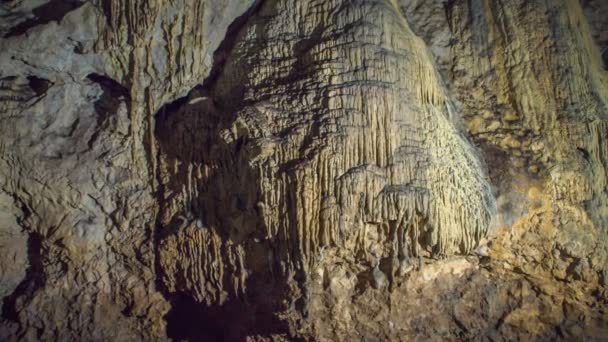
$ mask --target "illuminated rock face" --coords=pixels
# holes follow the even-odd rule
[[[183,285],[201,301],[221,302],[223,293],[245,294],[248,273],[302,274],[305,279],[313,267],[318,267],[321,253],[342,250],[347,258],[357,263],[371,263],[376,257],[389,260],[393,273],[409,264],[417,256],[437,257],[470,252],[487,232],[494,200],[474,149],[455,128],[452,119],[457,115],[438,78],[424,43],[412,33],[398,8],[389,2],[303,3],[289,1],[262,4],[238,32],[219,76],[191,93],[177,112],[163,112],[156,128],[159,143],[161,187],[166,201],[160,215],[164,230],[173,230],[160,246],[161,264],[168,266],[167,281],[170,288],[180,287],[178,279],[188,279]],[[250,253],[263,253],[267,250],[260,271],[247,263]],[[184,221],[185,211],[191,211],[192,219]],[[195,227],[199,219],[204,229]]]
[[[71,2],[22,0],[2,4],[1,46],[0,207],[0,295],[2,299],[1,340],[294,340],[525,339],[600,339],[608,333],[608,179],[608,74],[605,63],[607,6],[601,1],[420,1],[416,0],[122,1]]]

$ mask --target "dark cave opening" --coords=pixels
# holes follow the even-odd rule
[[[247,337],[259,335],[265,336],[273,334],[284,334],[288,332],[288,328],[284,322],[280,322],[277,317],[260,306],[250,304],[243,300],[236,300],[227,302],[220,306],[208,306],[202,303],[198,303],[189,296],[181,293],[175,293],[167,297],[171,303],[171,310],[166,314],[165,318],[167,325],[167,336],[176,341],[187,341],[191,342],[204,341],[246,341]]]
[[[32,11],[34,15],[33,17],[25,20],[10,29],[4,36],[4,38],[8,38],[20,35],[25,33],[30,29],[36,26],[43,25],[53,21],[59,22],[66,14],[82,6],[86,2],[71,0],[53,0],[36,8]]]

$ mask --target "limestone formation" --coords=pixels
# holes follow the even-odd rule
[[[13,0],[0,3],[0,254],[1,340],[111,340],[265,341],[554,340],[603,340],[608,334],[608,86],[608,6],[604,0],[510,0],[168,0]]]

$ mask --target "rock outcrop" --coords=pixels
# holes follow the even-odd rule
[[[603,340],[608,334],[608,21],[605,1],[379,0],[279,0],[129,1],[13,0],[0,4],[0,278],[1,340],[321,340]]]

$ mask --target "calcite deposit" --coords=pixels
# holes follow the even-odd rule
[[[608,340],[608,2],[601,0],[170,0],[13,0],[0,3],[0,341],[235,341]]]

